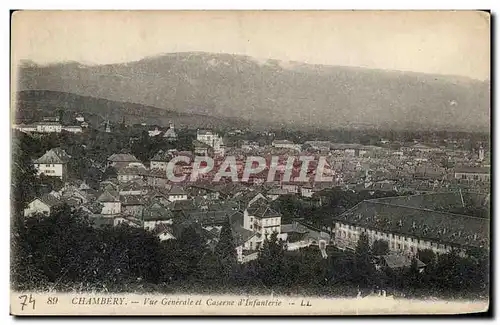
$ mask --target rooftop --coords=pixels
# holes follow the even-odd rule
[[[131,154],[121,153],[119,154],[115,154],[111,155],[108,159],[108,161],[115,162],[140,162],[136,157]]]
[[[70,158],[70,157],[63,149],[59,148],[53,148],[45,153],[43,156],[35,160],[34,163],[39,164],[63,164],[68,162]]]
[[[360,203],[351,209],[338,216],[334,217],[334,220],[352,225],[376,230],[385,232],[405,235],[410,237],[447,243],[466,246],[474,246],[478,247],[487,245],[489,241],[489,219],[483,218],[478,218],[409,206],[396,205],[375,200],[367,200]]]

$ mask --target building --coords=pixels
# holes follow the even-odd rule
[[[108,190],[106,190],[98,197],[97,201],[102,204],[102,208],[101,213],[104,216],[113,217],[111,216],[119,215],[121,212],[121,204],[119,194],[116,192]]]
[[[484,162],[485,156],[485,151],[483,147],[481,145],[478,151],[478,161],[482,162],[483,160]]]
[[[331,239],[330,234],[319,230],[315,230],[305,226],[295,221],[290,224],[285,224],[281,225],[281,233],[279,238],[283,240],[287,243],[287,250],[292,251],[311,246],[316,246],[320,247],[320,245],[325,247],[330,244]]]
[[[277,199],[281,196],[287,195],[290,193],[286,190],[281,188],[272,188],[267,192],[266,197],[271,201],[273,201]]]
[[[54,121],[42,121],[44,122],[39,122],[35,123],[36,127],[36,132],[43,133],[59,133],[62,131],[62,127],[61,123]]]
[[[150,163],[150,168],[153,169],[157,169],[162,170],[166,172],[168,163],[172,158],[173,157],[171,153],[160,150],[155,155],[151,160]]]
[[[196,140],[197,140],[210,146],[212,146],[213,142],[218,138],[218,135],[210,130],[197,130],[197,135]]]
[[[75,118],[75,120],[79,122],[80,123],[81,123],[85,122],[85,118],[80,114],[78,114]]]
[[[462,167],[456,169],[454,173],[454,178],[458,180],[477,182],[477,181],[486,182],[490,182],[491,177],[490,172],[490,168],[484,167]]]
[[[44,116],[42,119],[42,121],[47,122],[60,122],[60,120],[59,116]]]
[[[135,195],[120,195],[119,200],[120,198],[121,208],[121,213],[138,218],[140,218],[142,215],[144,203],[142,197],[143,196]]]
[[[177,140],[177,136],[174,125],[173,123],[169,123],[169,129],[166,130],[163,136],[163,137],[169,141],[175,141]]]
[[[379,269],[388,268],[394,270],[400,270],[406,268],[410,268],[414,259],[410,257],[405,255],[392,254],[384,255],[379,258],[375,268]],[[421,261],[417,258],[415,258],[419,272],[423,272],[426,265]]]
[[[260,199],[249,205],[243,212],[244,219],[243,222],[243,228],[249,230],[254,231],[259,234],[262,241],[264,240],[264,237],[268,237],[274,232],[281,233],[281,215],[270,207],[266,199]]]
[[[293,141],[285,140],[275,140],[271,143],[274,148],[288,149],[296,150],[297,149],[297,145],[292,142]]]
[[[162,224],[169,225],[173,224],[173,217],[172,212],[159,202],[151,202],[150,204],[145,206],[142,214],[144,229],[151,230],[155,229],[158,226]]]
[[[105,124],[105,131],[106,133],[110,133],[111,132],[111,128],[109,120],[107,120]]]
[[[154,137],[159,135],[163,132],[161,131],[156,127],[154,128],[156,129],[148,131],[148,135],[151,137]]]
[[[141,179],[145,179],[149,174],[148,170],[141,164],[143,163],[130,163],[129,165],[118,169],[117,173],[117,177],[119,182],[128,182],[134,180]]]
[[[51,194],[45,194],[31,201],[26,209],[24,209],[24,216],[28,217],[37,214],[41,214],[48,215],[51,213],[52,209],[56,207],[61,205],[62,203],[59,198]]]
[[[193,144],[194,150],[195,155],[202,156],[206,156],[210,155],[213,151],[213,150],[210,146],[205,143],[198,140],[193,140]]]
[[[371,245],[376,240],[383,240],[388,243],[390,252],[402,255],[416,256],[418,250],[429,249],[438,254],[444,254],[455,248],[463,252],[472,247],[489,247],[489,219],[475,217],[447,212],[453,208],[463,206],[465,202],[482,202],[481,196],[475,194],[449,193],[436,193],[369,200],[365,200],[346,212],[333,218],[333,228],[326,229],[333,232],[335,245],[342,249],[355,249],[361,233],[365,233],[368,237]]]
[[[74,133],[82,133],[82,126],[63,126],[62,129],[64,131]]]
[[[107,162],[108,160],[108,166],[110,166],[118,169],[121,168],[125,167],[132,163],[141,163],[134,155],[125,153],[121,153],[119,154],[114,154],[109,157],[108,156]]]
[[[25,133],[37,132],[37,125],[35,124],[28,124],[30,125],[22,124],[16,124],[18,125],[14,125],[13,128]]]
[[[182,187],[173,185],[171,189],[168,194],[168,200],[172,202],[174,201],[178,201],[187,200],[187,194]]]
[[[39,158],[34,161],[34,168],[38,171],[38,175],[42,175],[41,174],[52,177],[58,177],[62,179],[66,178],[67,170],[67,165],[71,157],[61,148],[55,148],[46,152],[43,156]]]
[[[197,132],[197,136],[196,140],[212,148],[214,154],[217,155],[224,155],[225,151],[225,146],[222,137],[220,136],[216,133],[209,130],[198,130]],[[198,144],[201,150],[202,146]],[[208,150],[204,149],[202,150],[206,151]],[[196,148],[196,143],[194,143]]]
[[[235,244],[236,248],[237,258],[238,263],[245,263],[258,258],[258,248],[261,244],[261,236],[257,232],[253,231],[243,228],[243,222],[244,216],[240,211],[235,212],[229,217],[231,225],[231,229]]]
[[[305,148],[309,147],[314,150],[323,151],[329,151],[331,147],[331,142],[329,141],[307,141],[305,142],[304,143],[303,148]]]

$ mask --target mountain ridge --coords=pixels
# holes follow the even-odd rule
[[[224,118],[239,118],[255,125],[264,124],[328,128],[356,124],[392,128],[403,128],[408,125],[440,129],[489,129],[490,122],[489,101],[489,82],[454,76],[431,75],[407,72],[376,70],[362,68],[315,65],[299,62],[291,68],[282,61],[269,59],[262,63],[257,59],[246,56],[200,52],[184,52],[153,56],[127,63],[88,66],[75,62],[45,66],[25,64],[19,67],[19,90],[43,89],[66,92],[118,101],[130,102],[185,113],[206,115]]]

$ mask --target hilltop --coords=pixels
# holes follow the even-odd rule
[[[68,62],[42,66],[31,63],[21,64],[19,72],[19,90],[50,90],[140,104],[137,108],[156,107],[172,114],[193,114],[221,118],[235,118],[248,121],[254,125],[275,124],[325,128],[351,126],[383,127],[405,129],[488,130],[490,126],[490,90],[489,81],[479,81],[461,77],[319,65],[271,60],[259,60],[247,56],[198,52],[165,54],[127,63],[100,65],[86,65],[75,62]],[[130,109],[127,114],[135,114]]]

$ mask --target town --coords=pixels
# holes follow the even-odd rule
[[[326,136],[282,135],[279,130],[253,131],[249,129],[232,129],[228,130],[177,128],[173,122],[166,127],[144,124],[134,125],[106,120],[97,125],[90,124],[82,113],[71,117],[73,124],[64,126],[59,117],[47,116],[34,123],[14,125],[14,183],[13,201],[15,210],[24,219],[46,218],[61,210],[84,216],[95,229],[128,227],[142,230],[163,244],[179,242],[187,228],[194,231],[204,247],[216,254],[221,242],[230,242],[238,263],[243,266],[258,261],[273,244],[279,243],[285,257],[305,250],[322,261],[339,254],[357,254],[364,240],[371,253],[369,263],[375,270],[388,269],[394,270],[415,269],[422,274],[440,255],[455,254],[464,260],[479,250],[489,251],[490,199],[490,150],[487,136],[473,142],[469,136],[462,138],[432,134],[418,138],[404,133],[383,137],[370,136],[370,141],[339,142]],[[245,173],[245,168],[257,167],[245,161],[250,157],[258,157],[263,164],[255,173]],[[217,170],[226,170],[227,156],[234,160],[232,174],[216,177]],[[309,157],[308,166],[290,157]],[[23,183],[32,180],[32,191],[23,190]],[[317,168],[321,161],[321,174],[329,177],[319,180]]]

